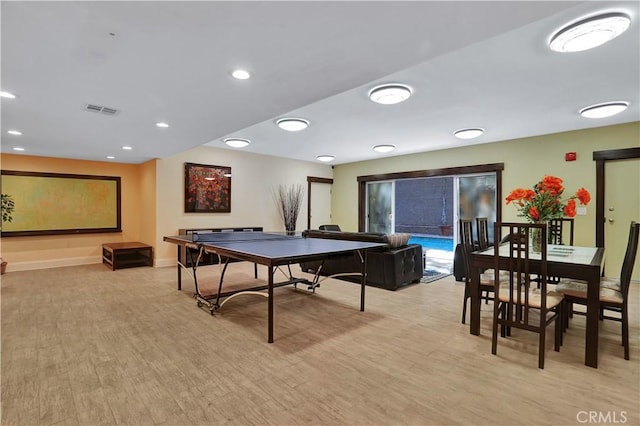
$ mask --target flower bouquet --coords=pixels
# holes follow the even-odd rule
[[[578,189],[575,194],[563,200],[562,196],[565,190],[562,179],[554,176],[546,175],[532,189],[518,188],[514,189],[506,198],[506,204],[513,202],[519,212],[517,216],[526,218],[530,223],[545,223],[550,220],[565,217],[573,218],[576,214],[576,199],[582,205],[587,205],[591,199],[590,194],[585,188]],[[539,249],[534,243],[534,250]]]

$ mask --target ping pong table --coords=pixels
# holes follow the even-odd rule
[[[337,256],[349,256],[356,252],[361,260],[361,283],[360,310],[364,312],[367,263],[366,250],[386,245],[382,243],[365,242],[311,238],[274,233],[256,232],[210,232],[201,234],[195,233],[190,235],[164,236],[163,241],[178,245],[178,253],[182,246],[191,258],[191,271],[196,290],[195,296],[198,307],[207,306],[212,316],[228,300],[240,294],[258,294],[268,298],[268,342],[272,343],[274,339],[273,326],[274,309],[273,304],[273,288],[288,285],[306,284],[313,293],[320,284],[320,267],[312,279],[294,277],[291,271],[290,265],[308,261],[320,261]],[[245,289],[223,292],[224,275],[231,260],[247,261],[267,267],[267,284]],[[198,287],[197,274],[199,260],[205,252],[218,255],[223,265],[219,280],[218,291],[214,297],[202,294]],[[275,271],[286,266],[288,280],[280,282],[274,282]],[[181,289],[181,269],[189,270],[178,257],[178,288]],[[255,274],[257,279],[257,268]]]

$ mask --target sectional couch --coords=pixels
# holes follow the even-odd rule
[[[409,234],[395,234],[389,235],[376,233],[354,232],[343,232],[316,230],[308,230],[303,233],[306,237],[374,242],[382,242],[388,245],[378,249],[368,250],[367,261],[368,271],[366,285],[392,290],[414,283],[419,282],[423,275],[423,261],[422,246],[417,244],[407,244]],[[355,254],[333,258],[324,261],[306,262],[301,264],[302,271],[315,273],[323,262],[321,274],[325,276],[341,273],[360,272],[361,264],[359,256]],[[360,277],[340,277],[343,279],[355,282],[360,282]]]

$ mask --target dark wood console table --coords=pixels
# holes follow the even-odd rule
[[[137,242],[123,242],[119,243],[107,243],[102,245],[102,255],[104,264],[114,270],[133,267],[148,266],[153,266],[153,251],[152,246]]]

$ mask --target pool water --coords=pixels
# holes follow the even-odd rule
[[[442,274],[450,274],[453,269],[454,247],[453,239],[449,238],[436,237],[432,236],[420,236],[412,235],[407,243],[423,245],[423,266],[425,271],[425,275]]]
[[[416,236],[412,235],[407,243],[412,244],[417,244],[422,245],[424,250],[438,250],[454,252],[454,248],[453,239],[449,238],[443,238],[427,236]]]

